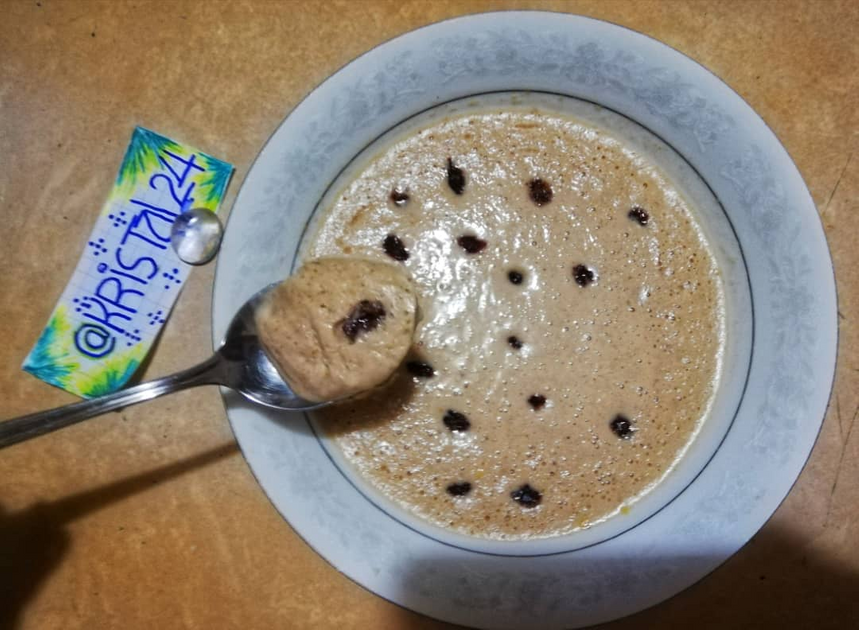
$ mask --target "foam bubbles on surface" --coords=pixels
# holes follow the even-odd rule
[[[410,258],[403,263],[419,287],[422,317],[414,351],[437,370],[433,379],[398,377],[391,388],[370,398],[324,412],[318,422],[356,470],[393,501],[437,525],[488,538],[515,539],[550,536],[590,526],[628,506],[662,478],[695,435],[718,376],[724,329],[721,284],[712,256],[685,201],[648,158],[631,151],[606,132],[567,116],[542,111],[509,109],[465,114],[441,120],[388,146],[343,189],[322,219],[304,257],[344,253],[385,260],[380,244],[387,233],[398,233],[409,246]],[[451,434],[441,422],[447,408],[465,412],[472,425],[467,433]],[[465,170],[467,185],[460,196],[447,185],[446,158]],[[539,206],[530,198],[528,182],[536,177],[551,185],[552,200]],[[541,493],[540,505],[526,509],[510,497],[524,483]],[[469,254],[455,243],[462,234],[474,234],[488,243],[481,252]],[[629,439],[618,437],[609,424],[619,413],[632,421]],[[595,271],[595,281],[583,286],[576,283],[572,268],[580,263]],[[407,206],[395,209],[387,197],[396,185],[410,191]],[[466,497],[451,497],[446,486],[468,481],[472,488]],[[634,205],[647,210],[649,221],[643,226],[627,217]],[[534,394],[545,396],[547,403],[536,411],[527,401]],[[511,268],[524,275],[519,285],[508,280]],[[522,344],[518,349],[508,342],[512,335]]]

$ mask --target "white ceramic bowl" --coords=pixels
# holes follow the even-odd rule
[[[545,540],[515,543],[474,539],[435,528],[403,512],[355,476],[326,442],[317,438],[309,420],[251,406],[228,394],[225,399],[232,427],[251,468],[272,502],[301,536],[337,569],[384,598],[436,618],[481,627],[569,628],[611,620],[662,601],[703,577],[745,543],[775,510],[803,468],[822,422],[834,371],[837,328],[835,289],[830,258],[816,209],[795,166],[768,127],[732,90],[702,67],[659,42],[617,26],[572,15],[530,12],[506,12],[471,16],[433,25],[391,40],[348,64],[311,93],[286,119],[261,152],[248,175],[231,214],[218,265],[213,310],[215,340],[220,340],[233,313],[254,291],[289,274],[306,225],[325,194],[359,154],[398,125],[443,104],[449,109],[510,98],[505,92],[531,92],[517,97],[555,108],[574,107],[636,144],[665,143],[674,157],[662,165],[694,201],[725,275],[728,297],[728,350],[717,400],[702,432],[676,469],[626,517],[616,517],[583,532]],[[577,105],[568,96],[602,106]]]

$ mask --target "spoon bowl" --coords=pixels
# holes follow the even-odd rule
[[[274,283],[264,288],[249,299],[234,316],[221,345],[216,352],[215,357],[220,357],[220,365],[223,371],[223,378],[219,384],[229,387],[253,402],[269,407],[286,410],[307,411],[328,405],[332,401],[320,402],[309,401],[296,394],[280,374],[263,347],[259,339],[256,322],[256,315],[269,293],[278,283]]]

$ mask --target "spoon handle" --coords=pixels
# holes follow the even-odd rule
[[[166,394],[203,384],[222,384],[222,374],[223,360],[218,353],[207,360],[193,367],[177,373],[147,382],[103,396],[32,414],[0,422],[0,449],[80,422],[89,418],[120,408],[153,399]]]

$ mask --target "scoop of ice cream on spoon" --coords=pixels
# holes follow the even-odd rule
[[[337,400],[356,395],[384,384],[402,362],[411,346],[416,324],[417,298],[411,279],[401,267],[389,263],[346,257],[330,257],[309,261],[292,276],[272,290],[257,314],[257,330],[263,346],[281,374],[297,394],[309,401]]]

